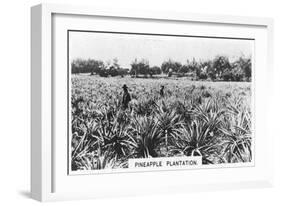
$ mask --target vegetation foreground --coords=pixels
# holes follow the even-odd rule
[[[203,164],[213,164],[247,162],[252,160],[251,145],[252,141],[251,122],[251,82],[211,82],[191,81],[186,78],[174,78],[144,79],[125,77],[109,77],[105,78],[94,75],[72,75],[71,102],[71,171],[84,170],[128,168],[128,159],[133,158],[188,156],[202,156]],[[132,99],[128,109],[122,109],[121,101],[122,97],[122,87],[124,83],[128,86]],[[165,85],[165,95],[161,98],[159,91],[161,85]]]

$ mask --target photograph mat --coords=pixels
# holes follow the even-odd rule
[[[220,36],[181,35],[177,34],[169,34],[165,33],[161,34],[157,33],[140,33],[124,32],[112,31],[80,30],[76,30],[72,29],[67,31],[67,53],[68,57],[67,61],[68,71],[68,112],[68,129],[68,174],[71,175],[100,174],[104,174],[130,172],[141,172],[158,171],[181,170],[208,169],[217,169],[243,167],[254,167],[255,165],[255,104],[255,61],[255,38],[251,37],[244,38],[240,37]],[[208,165],[204,165],[189,167],[179,168],[161,168],[153,169],[146,168],[136,169],[132,168],[114,169],[85,170],[72,171],[70,166],[71,158],[71,137],[69,136],[71,133],[70,119],[71,115],[71,110],[69,106],[71,101],[71,97],[70,93],[71,89],[71,72],[70,72],[72,60],[76,58],[71,56],[71,53],[75,52],[75,47],[70,49],[71,38],[71,34],[76,34],[76,39],[83,40],[83,36],[86,32],[87,35],[93,35],[97,34],[99,35],[96,39],[96,41],[100,39],[104,33],[108,37],[102,40],[105,41],[110,38],[114,39],[113,42],[118,40],[118,38],[123,37],[122,39],[125,40],[129,37],[129,42],[131,37],[134,39],[141,39],[141,42],[145,42],[151,40],[153,45],[153,40],[158,40],[163,42],[168,41],[173,42],[175,37],[179,41],[185,38],[189,39],[190,42],[195,41],[199,42],[204,39],[207,44],[209,39],[209,41],[214,40],[217,42],[213,43],[214,47],[218,41],[224,41],[221,45],[225,44],[225,45],[229,44],[234,45],[238,42],[241,46],[244,44],[241,42],[247,42],[248,45],[244,47],[247,52],[247,56],[251,57],[252,71],[252,78],[250,82],[251,94],[251,109],[252,115],[251,119],[252,129],[252,162],[236,163],[228,163]],[[77,38],[78,34],[82,34],[82,38]],[[204,49],[204,45],[200,45],[202,50],[203,47]],[[222,53],[217,53],[217,55],[223,54],[223,50]],[[95,50],[99,51],[99,46]],[[84,58],[86,59],[92,57],[90,56]],[[238,55],[236,51],[236,59]],[[112,51],[108,50],[109,54]],[[192,60],[192,56],[190,58],[189,60]],[[199,61],[203,59],[198,58]],[[234,52],[233,50],[228,53]],[[162,38],[160,40],[156,38]],[[141,44],[137,45],[141,47]],[[200,50],[198,55],[200,56]],[[175,56],[171,56],[172,59]],[[208,61],[208,58],[204,59]],[[95,41],[92,42],[94,45]],[[174,157],[169,157],[172,159]],[[211,57],[214,58],[215,56]]]
[[[155,182],[158,189],[167,184],[175,184],[169,180],[170,175],[176,174],[178,177],[173,181],[181,181],[184,179],[189,179],[189,183],[184,183],[190,185],[205,184],[209,181],[210,184],[227,183],[231,178],[233,182],[254,181],[259,180],[265,176],[262,174],[267,174],[268,162],[267,156],[259,154],[259,158],[255,160],[256,164],[255,167],[237,168],[238,169],[226,168],[207,170],[196,170],[149,172],[138,173],[138,178],[136,179],[134,173],[122,173],[106,175],[106,179],[103,175],[79,175],[77,176],[67,175],[67,168],[65,163],[68,157],[67,152],[64,148],[67,145],[66,138],[56,138],[67,136],[65,131],[56,129],[54,138],[56,147],[56,161],[54,167],[56,179],[55,186],[57,194],[74,191],[76,187],[83,185],[83,197],[92,196],[92,191],[96,191],[96,196],[101,196],[107,192],[101,188],[98,191],[88,183],[95,182],[98,184],[106,184],[108,188],[110,182],[118,185],[125,189],[129,187],[134,188],[136,193],[141,193],[146,186],[143,182],[137,180],[146,179]],[[57,123],[57,128],[66,128],[67,116],[65,104],[68,101],[66,97],[67,91],[66,84],[62,85],[60,81],[67,82],[65,70],[58,68],[67,68],[66,50],[67,46],[66,34],[68,29],[87,30],[98,30],[102,31],[109,30],[125,31],[141,32],[135,29],[136,22],[130,22],[129,27],[126,23],[119,28],[114,28],[118,24],[115,24],[113,19],[109,20],[110,23],[101,22],[92,17],[85,21],[85,18],[79,18],[71,16],[57,15],[53,15],[54,39],[53,38],[54,65],[53,70],[56,84],[55,105],[57,113],[54,117]],[[265,117],[265,110],[267,103],[264,97],[267,93],[265,89],[268,80],[268,76],[266,68],[267,62],[267,58],[264,53],[267,49],[267,28],[256,26],[248,27],[244,25],[240,30],[240,26],[234,27],[229,26],[225,28],[223,25],[214,25],[220,29],[215,29],[210,32],[209,28],[195,30],[196,29],[189,30],[188,33],[194,34],[199,33],[208,36],[213,35],[218,36],[223,33],[223,36],[246,37],[255,38],[255,72],[256,104],[256,115],[259,117]],[[263,150],[269,152],[270,142],[265,141],[264,136],[266,136],[266,127],[263,127],[265,118],[255,118],[256,122],[256,136],[259,143],[255,145],[260,149],[255,151],[261,151],[261,144]],[[142,32],[153,33],[159,33],[149,23],[147,27],[142,27]],[[174,29],[174,33],[182,34],[187,32],[182,29]],[[141,187],[136,188],[129,183],[133,181]],[[169,33],[165,30],[166,26],[163,21],[164,28],[160,29],[164,33]],[[161,181],[163,178],[167,180],[163,185]],[[157,187],[151,187],[151,193],[153,188]],[[65,155],[57,155],[59,154],[67,154]]]

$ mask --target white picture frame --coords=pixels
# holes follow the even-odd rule
[[[31,8],[31,126],[31,197],[40,201],[48,201],[104,197],[141,194],[201,191],[219,189],[227,189],[272,186],[273,172],[273,135],[270,131],[269,122],[267,118],[267,109],[271,106],[270,97],[266,96],[268,91],[272,88],[271,82],[273,75],[273,20],[268,18],[223,16],[219,15],[207,15],[169,12],[165,13],[142,11],[117,10],[105,8],[95,8],[83,6],[77,6],[50,4],[41,4]],[[201,170],[196,175],[194,170],[170,171],[122,174],[101,174],[94,176],[77,176],[70,180],[67,171],[59,172],[63,158],[58,158],[61,145],[56,138],[55,129],[60,120],[55,118],[58,111],[55,108],[57,95],[61,95],[66,90],[57,90],[60,85],[56,82],[59,75],[53,70],[56,66],[54,63],[55,53],[65,52],[66,47],[54,45],[54,30],[63,25],[55,19],[56,16],[66,16],[70,19],[74,17],[83,18],[106,18],[108,22],[120,19],[125,22],[137,21],[145,26],[146,21],[159,22],[164,25],[178,23],[180,29],[188,22],[193,24],[216,25],[221,28],[209,31],[218,36],[224,36],[228,34],[219,35],[223,27],[236,29],[240,27],[250,29],[237,35],[244,37],[258,36],[259,42],[254,55],[260,60],[255,63],[255,90],[254,94],[255,102],[255,113],[256,123],[254,132],[257,137],[255,144],[255,164],[251,167],[246,169],[242,168],[211,169]],[[78,184],[94,183],[99,186],[94,188],[88,187],[81,189]],[[203,181],[189,181],[192,176]],[[132,185],[133,180],[138,181],[138,187]],[[168,180],[171,176],[175,181],[173,182]],[[67,189],[72,185],[72,190]],[[161,178],[167,180],[161,182]],[[88,27],[85,22],[84,28]],[[154,185],[152,180],[156,181]]]

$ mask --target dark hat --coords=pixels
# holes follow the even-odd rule
[[[125,89],[127,89],[128,88],[126,84],[124,84],[122,88]]]

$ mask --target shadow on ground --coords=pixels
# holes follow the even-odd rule
[[[30,191],[24,190],[20,190],[22,191],[18,191],[18,195],[19,194],[24,197],[29,198],[31,198],[31,194]]]

